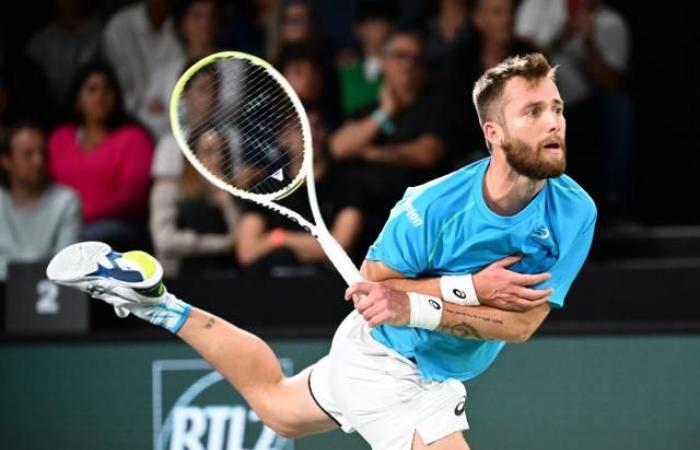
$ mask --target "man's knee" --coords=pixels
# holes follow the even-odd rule
[[[336,425],[323,413],[313,401],[308,390],[307,373],[302,373],[294,377],[285,379],[278,383],[260,390],[248,399],[251,406],[266,425],[280,436],[291,439],[334,429]]]
[[[276,433],[276,434],[282,437],[289,439],[297,439],[302,437],[308,434],[303,428],[300,424],[296,424],[289,421],[272,420],[264,423]]]

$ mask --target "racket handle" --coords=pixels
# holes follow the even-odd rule
[[[359,271],[355,265],[344,250],[330,234],[327,230],[319,230],[318,237],[319,243],[331,262],[338,271],[346,283],[349,285],[353,283],[363,281],[363,279]]]

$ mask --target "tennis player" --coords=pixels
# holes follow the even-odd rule
[[[66,248],[53,259],[47,270],[49,278],[82,290],[114,306],[119,316],[132,314],[172,331],[198,352],[236,388],[267,425],[282,436],[295,437],[341,428],[347,432],[358,431],[374,450],[469,449],[461,431],[467,429],[465,381],[471,380],[489,367],[507,342],[525,342],[539,327],[552,307],[561,307],[570,286],[582,266],[590,248],[596,216],[595,204],[581,187],[563,173],[566,165],[565,126],[562,101],[554,81],[555,71],[540,53],[510,58],[484,73],[474,87],[473,98],[491,156],[422,186],[410,188],[394,209],[361,269],[366,281],[351,285],[346,292],[346,299],[355,298],[355,309],[337,329],[329,354],[294,377],[285,378],[271,349],[257,337],[179,299],[167,292],[161,281],[162,271],[158,262],[145,252],[116,253],[108,245],[89,241]]]

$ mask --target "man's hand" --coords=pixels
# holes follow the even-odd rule
[[[345,291],[345,300],[353,299],[353,295],[358,299],[355,304],[355,308],[365,319],[371,327],[375,327],[384,324],[399,326],[408,325],[410,318],[410,304],[408,296],[405,292],[398,291],[378,283],[365,281],[363,282],[354,283]]]
[[[389,117],[393,117],[397,112],[399,108],[399,103],[395,95],[390,88],[387,83],[383,83],[380,89],[379,96],[380,103],[380,107]]]
[[[546,281],[552,276],[548,273],[534,274],[522,274],[506,269],[520,260],[522,256],[509,256],[493,263],[481,271],[473,275],[472,279],[480,304],[486,305],[505,310],[518,311],[527,311],[548,302],[553,289],[532,289],[527,287]]]

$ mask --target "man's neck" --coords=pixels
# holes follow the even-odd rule
[[[504,157],[493,156],[485,174],[483,182],[483,192],[485,201],[491,210],[500,215],[507,216],[513,215],[524,209],[535,196],[544,186],[546,180],[536,180],[517,173],[507,162]]]

